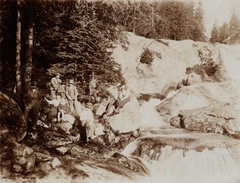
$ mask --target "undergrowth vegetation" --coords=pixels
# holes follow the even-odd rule
[[[151,53],[148,48],[145,48],[141,55],[140,60],[140,62],[146,64],[150,65],[153,61],[154,58],[153,57],[152,51]]]

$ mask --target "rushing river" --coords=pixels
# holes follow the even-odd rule
[[[155,110],[155,106],[159,104],[162,101],[155,99],[150,99],[149,101],[142,104],[140,109],[142,113],[142,126],[146,128],[147,133],[127,146],[122,153],[124,155],[131,158],[135,157],[140,159],[144,166],[148,169],[150,173],[148,182],[155,183],[233,183],[240,183],[240,141],[235,139],[216,134],[200,133],[188,132],[182,129],[175,129],[164,123],[159,115]],[[172,96],[175,93],[171,93]]]

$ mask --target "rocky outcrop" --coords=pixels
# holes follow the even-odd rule
[[[240,98],[239,100],[240,92],[240,81],[235,81],[231,82],[211,83],[204,83],[197,85],[187,86],[180,89],[176,94],[169,98],[165,100],[160,104],[156,107],[156,109],[162,117],[164,121],[168,123],[171,118],[179,114],[181,110],[184,111],[206,107],[213,104],[217,102],[229,103],[234,109],[240,110]]]
[[[113,51],[112,57],[113,57],[115,61],[121,65],[123,74],[129,88],[136,93],[159,93],[163,94],[168,88],[170,84],[174,87],[176,87],[178,83],[182,82],[182,80],[188,76],[185,73],[187,67],[192,67],[195,65],[200,63],[200,60],[198,56],[198,52],[193,46],[194,42],[190,40],[180,41],[174,41],[166,40],[159,42],[155,40],[142,37],[134,35],[135,34],[128,33],[129,46],[127,50],[124,50],[119,44]],[[153,62],[149,64],[141,63],[140,60],[142,54],[146,48],[152,53],[153,57]]]
[[[13,172],[24,174],[32,171],[34,167],[35,163],[35,154],[32,148],[25,146],[27,145],[16,143],[18,142],[7,142],[9,143],[1,144],[0,154],[1,170],[1,174],[5,176],[9,175],[12,171]]]
[[[1,175],[7,176],[13,173],[17,173],[24,174],[32,171],[34,167],[35,163],[35,155],[33,149],[23,144],[19,144],[18,142],[22,141],[25,136],[26,136],[27,132],[27,122],[20,108],[17,103],[6,95],[0,92],[0,128],[1,142],[0,155],[1,171]]]
[[[1,141],[3,141],[6,139],[10,141],[14,141],[18,142],[20,141],[26,136],[27,132],[27,121],[26,121],[22,111],[16,102],[0,91],[0,131]]]
[[[170,123],[173,126],[178,128],[182,128],[186,129],[190,131],[207,132],[217,133],[229,135],[234,137],[240,139],[240,110],[237,110],[232,107],[229,103],[216,103],[205,107],[181,112],[178,116],[171,118]]]
[[[159,93],[163,95],[169,87],[177,87],[177,85],[182,84],[183,80],[188,80],[189,84],[198,84],[204,82],[219,82],[240,79],[238,68],[240,67],[240,51],[239,53],[240,45],[231,45],[215,44],[199,42],[195,42],[191,40],[176,41],[170,40],[162,40],[158,41],[138,36],[131,33],[127,33],[129,43],[128,50],[124,49],[119,45],[117,45],[113,52],[112,56],[116,62],[120,64],[122,68],[122,72],[129,88],[137,94],[141,93],[145,94],[152,93]],[[140,62],[142,53],[147,49],[151,52],[153,59],[152,63],[144,63]],[[198,65],[193,73],[186,73],[186,68],[193,68]]]
[[[121,132],[126,132],[133,131],[140,127],[141,123],[141,119],[140,108],[139,104],[135,96],[133,95],[130,96],[130,101],[127,103],[125,105],[122,109],[121,107],[119,114],[117,114],[113,116],[108,120],[112,128]]]
[[[73,142],[73,140],[72,140],[70,135],[65,134],[56,132],[51,130],[47,130],[47,128],[45,132],[43,132],[43,142],[45,147],[52,148],[56,148],[62,146],[69,145],[67,144],[72,144]]]

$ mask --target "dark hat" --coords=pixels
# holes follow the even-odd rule
[[[32,84],[32,86],[37,86],[38,82],[37,81],[33,81]]]
[[[92,109],[93,105],[91,102],[87,102],[89,103],[86,103],[85,107],[88,108]]]

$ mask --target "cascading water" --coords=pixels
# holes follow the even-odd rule
[[[172,127],[166,128],[166,124],[164,124],[154,108],[154,107],[161,102],[158,100],[152,99],[142,104],[141,109],[143,117],[142,122],[143,126],[148,127],[148,132],[150,125],[155,133],[143,136],[132,142],[125,148],[122,154],[129,157],[136,157],[140,158],[144,165],[149,170],[150,174],[149,182],[154,183],[162,182],[163,183],[240,183],[240,141],[229,137],[225,137],[217,134],[199,133],[190,132],[180,129],[173,129]]]
[[[155,109],[155,107],[161,103],[162,101],[159,99],[151,99],[147,102],[145,102],[141,105],[140,109],[141,117],[141,126],[144,127],[158,127],[167,125],[162,121],[162,119],[160,115],[159,115]],[[170,98],[171,97],[178,92],[176,91],[170,91],[166,98]]]
[[[133,156],[140,157],[145,166],[147,167],[150,173],[150,182],[154,183],[160,182],[167,183],[231,183],[240,182],[240,161],[235,158],[231,148],[225,147],[210,147],[206,145],[208,147],[198,146],[199,142],[186,135],[154,135],[152,136],[142,137],[128,145],[122,153],[126,156]],[[239,150],[240,146],[234,148],[238,148],[235,153]],[[178,140],[180,141],[178,146]],[[190,148],[186,147],[190,146]]]

